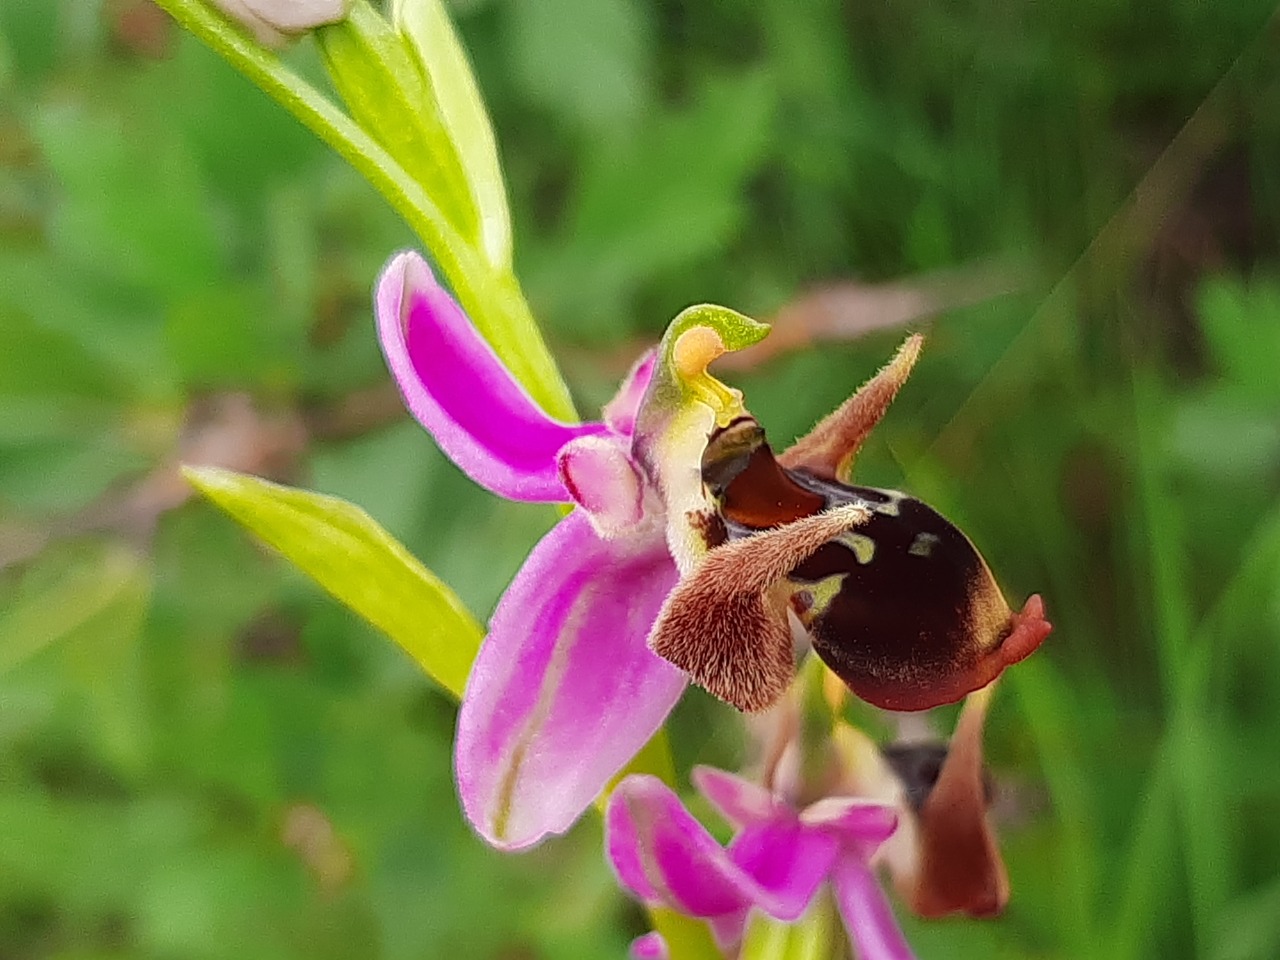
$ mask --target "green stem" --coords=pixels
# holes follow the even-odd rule
[[[549,352],[514,276],[508,270],[495,274],[481,255],[452,228],[440,208],[391,155],[320,92],[200,0],[155,0],[169,14],[271,96],[358,170],[411,226],[441,268],[465,310],[515,376],[550,415],[570,422],[577,417],[567,388]]]
[[[701,921],[666,908],[650,907],[648,911],[654,929],[661,934],[666,944],[670,960],[723,960],[723,955],[716,945],[707,925]]]
[[[832,763],[832,733],[837,717],[824,692],[825,667],[816,656],[809,656],[802,666],[797,679],[800,709],[799,740],[801,766],[801,793],[806,799],[811,793],[819,797],[825,792]]]
[[[750,916],[738,960],[828,960],[837,955],[844,935],[835,905],[828,893],[820,893],[803,917],[793,923],[784,923],[773,919],[757,911]]]

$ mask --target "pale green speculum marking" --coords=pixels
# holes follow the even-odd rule
[[[916,536],[907,551],[911,555],[921,557],[929,557],[934,549],[935,545],[939,543],[939,537],[931,533],[923,532]]]
[[[807,627],[817,618],[824,614],[843,587],[847,573],[838,573],[826,577],[818,581],[797,586],[796,596],[802,600],[803,609],[798,612],[799,619]]]
[[[859,564],[864,565],[871,563],[874,558],[876,546],[875,541],[869,536],[859,533],[852,532],[841,535],[836,541],[847,547],[853,554]],[[896,511],[897,506],[896,501],[893,505]]]

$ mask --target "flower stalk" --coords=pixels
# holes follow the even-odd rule
[[[260,44],[203,0],[156,0],[159,6],[263,90],[352,165],[376,189],[418,235],[474,322],[514,375],[548,414],[563,420],[576,420],[576,413],[567,388],[539,330],[508,261],[492,256],[504,249],[501,230],[491,230],[486,241],[469,238],[455,224],[440,201],[378,138],[283,62],[276,53]],[[485,224],[501,223],[495,192],[490,179],[481,188]],[[434,85],[435,92],[464,90],[475,81],[456,79]],[[353,44],[343,57],[360,58],[373,55]],[[454,120],[454,128],[475,129],[475,121]],[[407,114],[431,105],[401,103]],[[452,115],[462,118],[475,111],[457,106]],[[417,56],[431,47],[420,42],[411,42]],[[409,46],[402,32],[397,42]],[[374,70],[366,61],[361,69]],[[405,24],[416,22],[406,14]]]

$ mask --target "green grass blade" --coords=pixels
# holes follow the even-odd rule
[[[143,562],[127,549],[115,548],[105,553],[98,563],[78,566],[37,591],[15,598],[0,615],[0,677],[76,631],[115,604],[131,597],[143,598],[149,590],[149,574]]]

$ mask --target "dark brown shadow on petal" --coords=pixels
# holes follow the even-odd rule
[[[792,475],[809,489],[826,492],[829,502],[863,502],[873,512],[854,534],[824,544],[790,574],[798,602],[813,597],[813,607],[796,609],[811,634],[815,652],[858,697],[883,708],[898,711],[921,710],[956,701],[991,682],[1006,666],[1030,654],[1050,632],[1038,597],[1031,599],[1022,613],[1012,614],[984,559],[963,532],[922,501],[900,494],[820,480],[798,471]]]
[[[827,506],[827,498],[800,485],[776,461],[766,440],[764,432],[753,418],[742,417],[712,435],[704,452],[701,467],[703,480],[712,496],[719,502],[721,514],[729,521],[752,530],[764,530],[819,513]]]
[[[1006,668],[1030,655],[1051,632],[1052,626],[1043,616],[1043,603],[1036,594],[1028,600],[1021,612],[1010,614],[1004,637],[994,648],[971,664],[953,666],[950,670],[940,671],[927,679],[918,674],[909,682],[882,682],[875,677],[846,674],[841,677],[858,697],[880,708],[901,712],[918,711],[956,702],[994,682]],[[831,661],[823,653],[823,649],[815,642],[815,650],[831,666]]]

